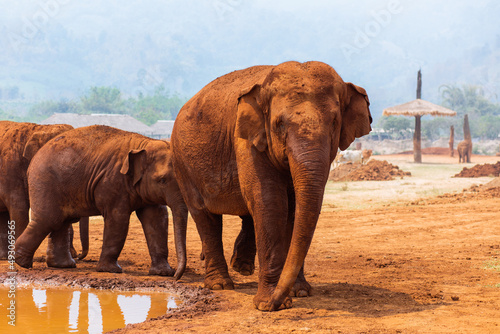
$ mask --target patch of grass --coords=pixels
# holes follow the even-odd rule
[[[494,258],[488,261],[484,264],[483,268],[493,270],[500,272],[500,259],[496,258]]]

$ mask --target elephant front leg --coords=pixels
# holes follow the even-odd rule
[[[234,289],[234,284],[229,275],[226,261],[224,256],[222,240],[222,216],[209,213],[205,211],[191,209],[190,211],[194,220],[202,242],[202,248],[205,259],[205,263],[206,273],[204,283],[204,287],[214,290],[225,290]]]
[[[175,272],[168,263],[168,212],[166,207],[162,205],[155,206],[149,206],[136,211],[138,217],[141,222],[146,239],[151,260],[151,266],[149,272],[150,275],[173,276]]]
[[[255,267],[255,257],[256,253],[255,234],[252,216],[242,216],[242,228],[235,242],[233,253],[230,264],[233,269],[243,275],[248,276],[253,274]]]
[[[46,262],[48,267],[65,268],[76,268],[76,263],[71,254],[70,249],[72,234],[72,227],[70,223],[65,223],[61,228],[50,233],[49,235],[47,251],[47,258]]]
[[[105,215],[104,220],[103,243],[101,253],[97,267],[97,271],[101,272],[122,273],[122,269],[117,260],[123,248],[128,232],[130,212],[124,213],[118,213],[119,209],[117,208],[113,214]]]

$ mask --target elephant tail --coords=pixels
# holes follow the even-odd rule
[[[80,220],[80,239],[82,247],[82,252],[79,256],[78,254],[78,259],[80,260],[84,259],[87,255],[89,250],[89,217],[82,217]]]

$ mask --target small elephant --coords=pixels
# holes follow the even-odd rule
[[[295,289],[298,295],[310,295],[310,286],[302,275],[304,261],[311,242],[320,212],[330,166],[339,148],[344,151],[355,139],[371,132],[371,118],[367,93],[363,88],[344,82],[332,67],[320,62],[288,62],[275,66],[257,66],[233,72],[218,78],[206,86],[184,105],[177,116],[172,135],[174,170],[189,210],[197,226],[206,260],[205,286],[211,289],[233,289],[234,285],[229,275],[222,244],[222,214],[252,216],[259,266],[259,282],[254,304],[259,310],[270,311],[291,307],[290,290]],[[236,254],[235,264],[249,262],[249,256],[242,262]],[[251,245],[248,237],[237,245]]]
[[[0,121],[0,259],[7,259],[9,245],[8,238],[9,232],[17,238],[25,229],[29,222],[29,202],[27,182],[27,170],[31,160],[40,148],[47,142],[54,137],[62,133],[74,128],[69,125],[40,125],[32,123],[15,122],[7,121]],[[88,250],[84,245],[82,253],[78,258],[84,258]],[[13,221],[12,225],[13,229],[9,229],[8,221]]]
[[[472,150],[472,144],[471,142],[467,140],[463,140],[457,145],[457,149],[459,157],[459,163],[469,163],[471,162],[470,157],[470,153]]]
[[[68,227],[80,217],[103,215],[104,219],[103,243],[97,270],[118,273],[123,272],[117,261],[127,235],[131,213],[135,211],[143,227],[152,263],[148,274],[172,276],[179,280],[186,267],[186,233],[188,212],[173,173],[170,143],[105,126],[90,126],[71,130],[55,138],[44,146],[33,159],[28,171],[28,181],[32,212],[32,218],[24,233],[18,239],[16,245],[16,262],[22,267],[31,268],[33,260],[33,254],[47,235],[56,249],[47,255],[47,265],[58,267],[76,267],[69,251],[69,238]],[[178,265],[176,272],[168,264],[168,215],[166,205],[172,209]]]

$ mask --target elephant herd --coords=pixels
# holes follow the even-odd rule
[[[175,122],[170,143],[105,126],[93,126],[73,129],[65,125],[42,126],[28,123],[0,122],[0,258],[7,258],[8,221],[16,221],[15,261],[19,266],[31,268],[35,251],[48,235],[47,265],[63,268],[76,266],[71,251],[71,225],[85,217],[100,215],[104,217],[103,245],[96,270],[119,273],[121,269],[117,261],[126,239],[131,212],[135,211],[144,231],[151,260],[150,274],[181,277],[186,267],[186,230],[188,211],[192,216],[201,239],[206,271],[204,285],[211,289],[234,289],[222,248],[222,218],[225,213],[242,217],[242,229],[236,240],[230,266],[243,275],[253,274],[256,254],[259,261],[258,288],[253,304],[260,310],[269,311],[292,307],[291,293],[296,296],[310,296],[311,288],[304,275],[303,266],[319,216],[329,170],[339,148],[343,151],[357,138],[370,133],[372,121],[367,94],[363,88],[344,82],[333,68],[321,62],[288,62],[275,66],[256,66],[226,74],[209,83],[182,107]],[[167,205],[172,211],[178,267],[173,271],[168,262],[167,231],[168,223]],[[28,224],[28,209],[31,208],[31,219]]]

